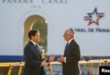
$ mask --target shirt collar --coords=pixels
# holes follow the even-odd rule
[[[35,46],[37,43],[31,40],[31,41]]]
[[[36,45],[40,48],[39,44],[31,40],[32,43],[36,46]]]
[[[68,41],[67,42],[69,45],[71,42],[74,38],[73,38]]]

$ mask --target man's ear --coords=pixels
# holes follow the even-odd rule
[[[34,36],[31,36],[31,40],[32,40]]]

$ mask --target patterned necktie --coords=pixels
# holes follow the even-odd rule
[[[69,46],[69,43],[67,43],[65,49]]]

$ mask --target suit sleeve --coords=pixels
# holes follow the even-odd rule
[[[70,48],[71,53],[72,52],[71,56],[67,57],[66,58],[66,63],[74,63],[79,61],[80,59],[80,50],[78,45],[76,44],[72,45]]]
[[[42,60],[34,60],[33,57],[33,53],[31,48],[29,47],[25,47],[24,52],[24,57],[25,63],[26,63],[31,66],[39,66],[40,67]]]

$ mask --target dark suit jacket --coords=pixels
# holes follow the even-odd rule
[[[80,59],[80,50],[78,44],[74,41],[76,40],[72,40],[68,46],[66,47],[65,48],[64,57],[66,57],[66,63],[63,63],[63,75],[79,75],[79,69],[78,62]]]
[[[43,61],[41,57],[41,54],[38,47],[36,47],[31,41],[25,46],[24,51],[24,58],[25,64],[24,68],[23,75],[45,75],[43,68],[43,67],[40,66],[42,61]]]

